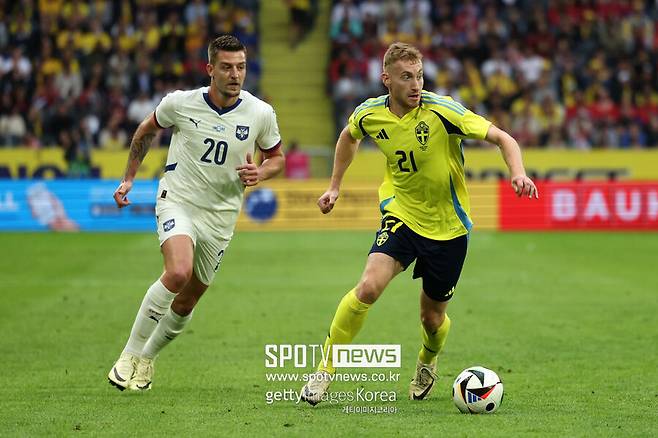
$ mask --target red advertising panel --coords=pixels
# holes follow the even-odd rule
[[[581,182],[569,183],[545,182],[539,185],[540,199],[517,198],[507,182],[499,184],[499,200],[500,204],[499,229],[504,230],[540,230],[544,229],[579,230],[658,230],[658,182]]]

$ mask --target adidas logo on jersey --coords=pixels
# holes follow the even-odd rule
[[[381,129],[379,133],[377,134],[376,138],[379,139],[389,139],[389,137],[384,129]]]

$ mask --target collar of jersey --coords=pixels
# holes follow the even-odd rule
[[[218,113],[220,115],[222,115],[234,109],[241,103],[242,99],[238,98],[236,102],[232,105],[224,108],[221,108],[217,106],[212,102],[208,93],[203,93],[203,97],[208,106]]]
[[[398,122],[400,122],[404,120],[406,120],[411,117],[416,118],[418,115],[421,109],[423,108],[422,101],[421,102],[417,108],[407,113],[401,117],[398,116],[390,110],[388,96],[385,101],[385,107],[387,110],[388,114]],[[409,115],[412,114],[411,116]]]

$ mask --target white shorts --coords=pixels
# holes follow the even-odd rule
[[[165,199],[158,198],[156,205],[156,218],[159,241],[161,246],[169,238],[176,235],[186,235],[190,237],[194,245],[194,252],[193,269],[196,276],[201,282],[207,285],[211,284],[218,269],[225,251],[231,239],[225,239],[222,235],[232,235],[232,229],[220,234],[216,227],[213,227],[210,213],[192,206],[179,204]]]

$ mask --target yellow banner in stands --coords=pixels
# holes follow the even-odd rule
[[[598,179],[654,180],[658,178],[658,150],[614,150],[592,151],[557,150],[524,150],[524,161],[529,175],[549,180]],[[0,178],[51,178],[65,176],[69,170],[63,156],[63,151],[59,149],[0,149]],[[465,154],[467,174],[472,181],[491,181],[507,177],[507,170],[500,154],[496,149],[486,150],[465,148]],[[359,151],[346,175],[346,181],[363,181],[379,183],[383,177],[385,163],[383,154],[376,150]],[[91,163],[93,177],[109,179],[119,179],[123,175],[129,151],[124,151],[93,151]],[[160,176],[166,162],[167,148],[149,150],[137,178],[156,178]]]
[[[374,182],[347,183],[342,187],[339,200],[333,211],[326,215],[322,214],[317,206],[317,200],[327,188],[328,182],[324,180],[294,181],[277,180],[263,183],[256,187],[247,191],[243,208],[238,221],[237,230],[300,230],[305,229],[328,230],[343,229],[376,231],[379,227],[381,218],[377,191],[379,184]],[[469,186],[472,208],[472,217],[477,229],[493,229],[497,227],[498,219],[497,184],[474,183]]]
[[[658,179],[658,150],[607,150],[587,151],[565,150],[531,150],[523,150],[524,163],[528,173],[532,178],[555,180],[594,179],[653,180]],[[507,177],[507,168],[498,149],[474,149],[470,150],[466,147],[464,151],[467,175],[471,181],[491,181]],[[347,181],[381,180],[383,178],[385,162],[384,157],[378,150],[362,151],[356,156],[345,177]]]
[[[53,148],[46,149],[0,149],[0,178],[22,179],[27,178],[44,178],[48,179],[67,176],[68,166],[64,158],[64,153],[61,149]],[[120,179],[123,175],[128,157],[128,150],[123,151],[93,151],[91,162],[91,176],[96,178],[113,179]],[[152,179],[160,176],[165,164],[168,148],[150,150],[138,172],[138,178]]]

